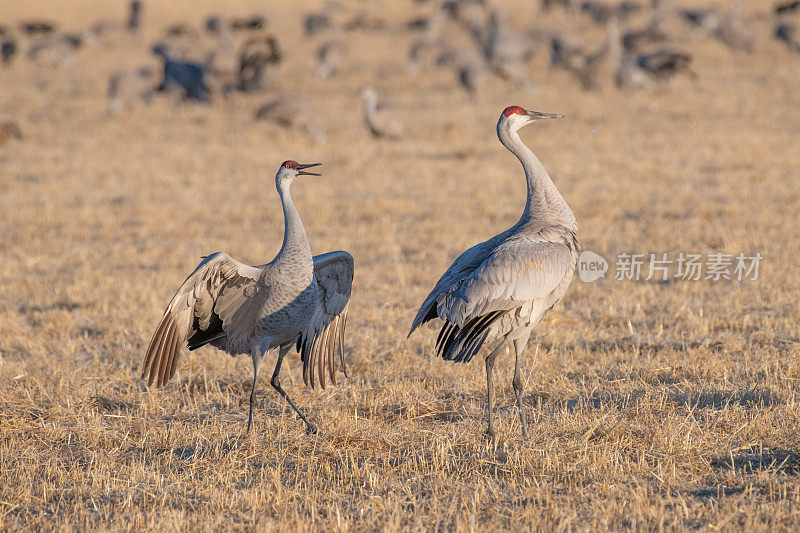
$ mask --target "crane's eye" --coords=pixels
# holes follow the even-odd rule
[[[292,160],[288,160],[283,163],[282,166],[286,168],[292,169],[296,169],[297,167],[297,162]]]

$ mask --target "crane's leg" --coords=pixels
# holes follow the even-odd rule
[[[487,436],[494,440],[495,436],[493,418],[493,408],[492,404],[493,396],[493,384],[492,373],[495,360],[502,350],[506,349],[508,342],[505,338],[486,358],[485,362],[486,366],[487,384],[488,417],[488,426],[486,432]]]
[[[318,428],[311,422],[305,416],[288,396],[281,386],[279,378],[279,375],[283,359],[290,350],[293,345],[290,344],[279,347],[278,360],[271,379],[271,384],[278,392],[290,405],[305,423],[309,433],[316,433]]]
[[[527,439],[527,423],[525,413],[523,406],[523,386],[520,373],[520,362],[521,356],[526,347],[529,335],[524,335],[526,336],[514,340],[515,351],[516,355],[514,376],[512,381],[513,387],[517,400],[521,425],[522,436]]]
[[[249,434],[252,425],[253,417],[256,401],[256,391],[257,379],[263,357],[263,352],[260,348],[256,348],[251,351],[251,357],[253,362],[254,372],[250,398],[250,404],[247,428],[246,432]]]

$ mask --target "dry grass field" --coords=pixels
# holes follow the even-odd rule
[[[641,90],[584,92],[568,73],[549,69],[545,46],[531,62],[531,91],[492,77],[475,100],[458,87],[451,71],[433,69],[413,78],[405,74],[409,19],[432,8],[411,1],[343,2],[346,14],[360,11],[387,22],[384,30],[362,29],[344,34],[352,50],[341,74],[329,80],[315,76],[314,49],[324,37],[305,38],[301,17],[322,3],[231,1],[228,14],[266,13],[285,50],[285,61],[273,72],[264,92],[234,94],[200,106],[168,94],[109,118],[105,89],[111,71],[156,63],[147,50],[166,25],[181,21],[200,26],[215,1],[146,2],[143,36],[115,35],[77,50],[70,66],[49,67],[24,56],[0,71],[0,119],[17,121],[24,137],[0,147],[0,529],[119,530],[597,530],[606,529],[797,530],[800,526],[800,221],[800,56],[772,39],[771,1],[742,2],[757,35],[753,54],[735,52],[709,37],[683,42],[698,75]],[[283,221],[273,176],[283,159],[324,163],[322,177],[299,178],[292,189],[315,253],[344,248],[354,255],[357,267],[345,350],[351,377],[324,391],[304,387],[294,352],[284,365],[284,387],[321,428],[312,436],[268,384],[269,358],[262,369],[256,426],[244,437],[252,363],[206,348],[183,355],[176,378],[163,390],[149,390],[139,377],[144,351],[169,297],[202,256],[219,249],[253,265],[270,260],[281,245]],[[521,130],[579,219],[582,245],[611,262],[606,279],[584,284],[576,275],[566,297],[533,334],[523,368],[531,436],[522,440],[511,385],[513,356],[500,356],[495,371],[498,435],[495,444],[485,439],[485,375],[481,356],[464,366],[434,358],[435,327],[427,326],[406,341],[411,318],[436,279],[461,250],[514,224],[524,204],[525,185],[518,162],[498,143],[494,129],[499,112],[510,103],[567,116]],[[762,254],[757,281],[615,280],[614,259],[619,253]],[[13,26],[25,18],[52,18],[68,31],[87,28],[93,20],[122,18],[124,1],[0,2],[0,21]],[[270,97],[298,92],[312,103],[326,142],[253,118],[254,110]],[[360,90],[372,84],[406,121],[406,136],[395,142],[371,138],[362,125]],[[559,11],[538,19],[538,1],[501,2],[515,24],[585,28],[597,43],[603,36],[583,17],[572,19]]]

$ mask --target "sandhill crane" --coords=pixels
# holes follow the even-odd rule
[[[168,44],[161,43],[154,46],[152,50],[153,54],[162,58],[164,63],[163,78],[158,90],[168,90],[179,85],[183,89],[185,97],[203,102],[209,102],[209,79],[207,69],[205,65],[177,60],[175,52]]]
[[[680,73],[684,73],[691,78],[696,78],[696,74],[690,69],[691,56],[686,53],[665,49],[630,55],[624,58],[616,75],[617,86],[621,88],[635,88],[648,85],[654,81],[664,81]]]
[[[133,0],[129,3],[128,14],[124,22],[120,20],[111,20],[97,21],[92,24],[89,34],[95,38],[100,38],[109,37],[113,35],[128,34],[134,34],[139,31],[141,24],[142,5],[140,0]]]
[[[330,27],[331,23],[330,17],[325,13],[311,13],[304,18],[303,25],[305,33],[308,37],[310,37]]]
[[[752,52],[754,39],[750,29],[745,23],[742,18],[740,5],[737,1],[728,11],[713,31],[713,34],[715,38],[729,47],[737,51]]]
[[[328,78],[333,76],[338,73],[339,69],[346,58],[349,48],[346,42],[340,39],[332,39],[321,44],[317,51],[317,57],[319,62],[317,70],[317,74],[322,78]]]
[[[109,102],[108,111],[110,115],[115,115],[130,106],[134,100],[141,99],[148,103],[151,101],[155,87],[155,76],[153,71],[147,67],[142,67],[128,71],[120,71],[115,73],[109,78],[108,91],[108,96]]]
[[[789,48],[797,52],[800,52],[800,32],[797,25],[795,23],[788,21],[778,23],[775,27],[775,37],[779,40],[784,41]]]
[[[282,97],[270,101],[259,107],[254,115],[257,120],[265,120],[289,129],[297,129],[318,142],[324,141],[326,137],[324,132],[317,126],[318,114],[314,112],[313,106],[305,99],[298,97]]]
[[[377,92],[371,87],[366,87],[362,92],[362,96],[364,100],[363,116],[365,124],[370,132],[376,137],[399,138],[403,132],[403,123],[399,116],[390,108],[378,103]]]
[[[140,0],[131,0],[129,7],[129,15],[127,21],[127,29],[132,32],[137,31],[140,27],[141,23],[142,9],[142,5]]]
[[[437,317],[445,321],[436,344],[437,352],[443,359],[466,363],[485,345],[499,341],[486,358],[488,418],[487,435],[494,437],[492,402],[493,391],[492,370],[496,356],[513,343],[516,354],[513,387],[516,395],[523,436],[527,436],[527,425],[522,403],[523,388],[520,373],[520,360],[532,330],[550,308],[562,298],[572,278],[580,251],[576,219],[539,160],[521,140],[516,130],[539,119],[560,118],[561,115],[529,111],[517,106],[510,106],[503,111],[497,124],[497,134],[500,142],[518,158],[523,167],[527,182],[527,201],[520,220],[506,231],[463,252],[444,273],[421,306],[412,324],[409,336],[422,324]]]
[[[31,59],[41,61],[51,66],[70,66],[72,63],[72,54],[85,43],[82,35],[69,33],[71,34],[64,34],[46,35],[35,42],[28,50],[28,57]]]
[[[19,140],[23,139],[23,136],[21,130],[16,122],[12,121],[0,121],[0,145],[7,143],[10,140]]]
[[[564,63],[565,67],[576,75],[585,90],[597,89],[602,87],[601,78],[613,79],[622,58],[622,49],[620,35],[616,20],[613,16],[607,23],[607,39],[599,48],[585,55],[569,57],[568,61]]]
[[[233,31],[250,31],[263,29],[267,24],[266,18],[262,15],[255,14],[247,17],[234,18],[230,21],[230,26]]]
[[[503,11],[493,10],[490,15],[485,31],[480,35],[474,35],[482,48],[486,59],[494,71],[502,78],[526,83],[528,75],[528,63],[534,52],[534,43],[530,35],[515,32],[508,23],[507,17]]]
[[[20,23],[20,30],[29,35],[34,35],[49,34],[54,32],[57,26],[55,23],[44,20],[28,20]]]
[[[278,42],[274,36],[266,34],[252,37],[245,42],[239,54],[239,90],[248,91],[262,88],[267,65],[280,63],[282,56],[282,52]]]
[[[3,37],[0,41],[0,60],[5,66],[9,65],[14,58],[17,52],[17,41],[13,37],[9,36],[7,37]]]
[[[290,195],[290,184],[299,175],[320,175],[304,170],[318,165],[285,161],[276,174],[276,186],[282,202],[285,220],[283,244],[273,261],[261,266],[248,266],[221,252],[208,255],[187,278],[168,305],[148,347],[142,368],[142,379],[147,378],[150,386],[162,387],[173,377],[183,345],[192,350],[209,344],[232,355],[247,354],[251,356],[254,371],[247,428],[248,433],[252,425],[258,374],[264,356],[269,349],[278,348],[277,362],[270,383],[303,420],[311,433],[317,428],[297,407],[280,385],[279,374],[284,357],[293,346],[302,354],[304,382],[313,386],[316,378],[324,389],[326,369],[335,385],[335,351],[338,343],[340,362],[344,370],[343,340],[353,277],[353,258],[342,250],[312,257],[310,245],[300,217]]]
[[[796,11],[800,11],[800,0],[790,0],[778,3],[773,9],[773,13],[777,15],[781,15],[794,12]]]

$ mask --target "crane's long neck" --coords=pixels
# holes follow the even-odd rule
[[[549,175],[540,161],[535,155],[522,141],[516,131],[498,124],[497,132],[501,143],[517,157],[523,166],[527,183],[527,199],[525,208],[518,224],[559,224],[577,231],[577,223],[574,215],[552,181]]]
[[[313,261],[309,241],[300,216],[292,199],[288,183],[280,183],[277,188],[282,201],[285,223],[284,236],[282,246],[274,260],[275,264],[290,264],[295,270],[307,270],[306,274],[313,274]]]

